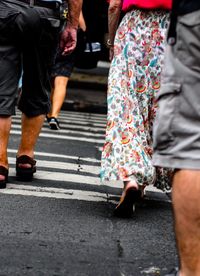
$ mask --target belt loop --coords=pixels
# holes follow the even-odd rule
[[[34,4],[35,0],[30,0],[29,4],[31,8],[34,7],[34,6],[35,2]]]

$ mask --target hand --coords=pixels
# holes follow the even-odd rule
[[[74,27],[68,23],[64,29],[61,35],[60,40],[60,47],[62,54],[63,55],[67,55],[69,54],[75,49],[77,41],[77,29],[78,28]]]

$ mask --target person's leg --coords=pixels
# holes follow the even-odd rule
[[[200,171],[184,170],[180,170],[175,173],[173,184],[172,196],[174,212],[175,216],[175,228],[177,243],[179,251],[181,265],[181,269],[180,276],[200,276],[200,209],[199,200],[200,190]]]
[[[16,17],[20,16],[20,7],[16,7],[14,3],[4,1],[0,1],[0,11],[1,15],[0,26],[0,58],[1,62],[0,79],[0,187],[1,189],[6,187],[6,185],[8,174],[8,157],[7,150],[8,144],[11,125],[11,117],[15,112],[15,102],[20,71],[21,65],[19,45],[16,47],[15,43],[15,39],[19,38],[19,34],[16,30]],[[16,34],[18,34],[18,37],[16,38]]]
[[[128,217],[132,216],[134,211],[135,211],[135,204],[142,199],[142,198],[144,194],[144,186],[138,185],[136,180],[132,175],[132,179],[131,180],[123,181],[124,186],[122,194],[120,198],[120,200],[114,211],[114,213],[116,216],[123,217]]]
[[[34,154],[34,149],[46,115],[49,111],[50,104],[49,100],[50,84],[50,77],[48,71],[52,63],[53,51],[55,45],[58,32],[58,27],[54,27],[50,24],[46,24],[46,20],[41,20],[40,16],[48,18],[53,18],[59,22],[57,18],[57,12],[49,9],[43,9],[35,7],[35,9],[26,9],[26,16],[31,18],[32,20],[29,25],[30,29],[35,31],[33,36],[32,32],[25,33],[25,43],[23,49],[23,69],[22,92],[18,103],[18,107],[22,113],[22,130],[21,139],[17,154],[16,167],[17,176],[24,179],[31,180],[34,172],[36,171],[35,160],[33,160]]]
[[[2,117],[1,115],[0,120],[0,155],[0,165],[6,168],[8,168],[8,160],[7,151],[9,136],[11,125],[11,117]],[[0,176],[0,180],[4,180],[5,178],[5,176],[1,175]]]
[[[69,78],[64,76],[56,76],[54,80],[54,86],[51,93],[51,105],[52,103],[50,114],[49,112],[48,117],[53,117],[57,118],[59,114],[64,101],[66,95],[66,91]]]
[[[24,155],[26,155],[32,158],[34,157],[34,148],[36,144],[38,137],[44,121],[45,117],[45,115],[40,115],[32,117],[28,117],[24,114],[22,114],[22,132],[20,144],[18,150],[17,157]],[[32,166],[29,164],[19,164],[19,167],[23,167],[28,168]]]

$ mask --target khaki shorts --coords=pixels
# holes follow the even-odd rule
[[[159,107],[154,127],[154,149],[153,162],[155,166],[158,166],[181,169],[200,169],[200,11],[197,11],[178,17],[177,30],[177,43],[173,46],[168,45],[166,51],[165,64],[163,70],[162,82],[161,89],[158,95],[158,101]]]

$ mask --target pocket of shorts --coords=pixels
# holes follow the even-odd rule
[[[8,33],[9,35],[12,29],[13,31],[14,26],[14,22],[16,18],[20,12],[18,11],[0,7],[0,27],[1,35],[2,37],[5,33],[8,37]]]
[[[178,21],[182,24],[186,25],[187,26],[191,26],[191,27],[193,26],[200,25],[200,11],[198,10],[190,13],[188,13],[184,15],[180,16]]]
[[[199,43],[200,33],[200,10],[184,15],[178,17],[177,32],[177,42],[175,46],[176,55],[177,57],[185,66],[199,70],[200,56],[200,47]]]
[[[173,82],[169,83],[166,83],[162,84],[161,89],[157,97],[159,106],[154,126],[154,144],[155,148],[162,149],[164,149],[168,147],[170,143],[174,142],[173,127],[173,121],[176,115],[178,109],[178,105],[179,101],[178,102],[180,91],[181,93],[181,84]]]

